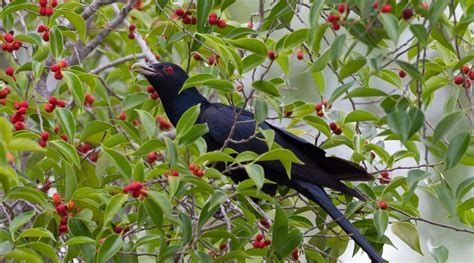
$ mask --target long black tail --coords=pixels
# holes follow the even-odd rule
[[[360,233],[344,216],[339,210],[332,202],[326,193],[320,186],[314,185],[304,181],[294,178],[290,181],[293,183],[293,188],[299,192],[315,202],[327,212],[341,227],[347,234],[351,235],[351,237],[368,255],[373,262],[381,263],[386,262],[376,251],[373,247]]]

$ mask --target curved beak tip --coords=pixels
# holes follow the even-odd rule
[[[143,62],[138,62],[134,64],[133,64],[130,69],[133,71],[135,71],[143,75],[149,75],[156,74],[156,71],[151,67],[147,64]]]

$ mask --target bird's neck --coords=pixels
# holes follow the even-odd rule
[[[174,126],[176,126],[181,116],[190,108],[200,103],[203,104],[208,104],[209,102],[206,98],[201,95],[197,89],[193,87],[194,88],[189,88],[185,90],[179,94],[159,94],[165,111],[169,119]]]

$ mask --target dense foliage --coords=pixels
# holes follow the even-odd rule
[[[239,15],[248,17],[247,22],[233,19],[242,1],[228,0],[150,1],[132,0],[121,2],[106,0],[68,1],[2,1],[2,32],[0,110],[0,259],[61,262],[77,258],[90,262],[119,261],[134,262],[146,257],[160,261],[223,261],[234,259],[305,260],[309,262],[333,262],[347,249],[350,238],[317,206],[291,190],[280,187],[275,198],[260,191],[265,181],[260,161],[279,160],[289,169],[297,160],[292,153],[273,144],[273,133],[264,134],[271,151],[260,156],[250,152],[234,155],[231,149],[208,153],[202,135],[208,131],[205,124],[194,124],[199,110],[196,106],[185,113],[175,128],[167,120],[158,95],[145,80],[128,68],[137,60],[173,62],[188,70],[190,77],[183,88],[196,86],[211,100],[247,108],[254,112],[258,122],[268,120],[310,140],[331,154],[332,148],[338,147],[350,152],[352,161],[363,164],[378,180],[353,185],[372,200],[364,202],[330,191],[333,201],[380,252],[393,243],[385,233],[389,224],[394,235],[420,254],[431,254],[439,262],[447,261],[448,251],[444,246],[434,247],[428,252],[421,249],[417,224],[422,222],[473,234],[473,230],[430,221],[419,214],[419,190],[428,193],[444,206],[446,214],[468,227],[474,223],[474,199],[468,195],[474,185],[472,174],[455,184],[448,182],[444,172],[461,165],[474,165],[474,148],[472,136],[472,80],[474,76],[469,64],[474,59],[471,23],[474,19],[474,2],[465,0],[423,2],[418,0],[386,1],[362,0],[335,1],[304,1],[300,0],[254,1],[254,13]],[[289,101],[284,96],[300,89],[290,80],[296,76],[312,78],[312,94],[320,94],[303,101]],[[238,167],[244,167],[251,178],[236,185],[225,174]],[[430,123],[425,115],[434,109],[442,110],[442,118]],[[212,164],[216,161],[227,162],[227,170],[219,172]],[[396,151],[386,148],[389,140],[399,145]],[[342,110],[346,102],[352,110]]]

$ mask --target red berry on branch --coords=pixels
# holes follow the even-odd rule
[[[68,138],[66,134],[62,134],[60,137],[65,141],[67,142],[68,140]]]
[[[381,171],[380,173],[383,178],[389,178],[390,175],[389,172],[384,170],[385,171]]]
[[[44,31],[43,37],[42,37],[45,42],[48,42],[50,38],[49,36],[49,32],[47,30],[45,33]]]
[[[51,96],[48,100],[49,103],[53,105],[57,105],[58,101],[56,97],[55,96]]]
[[[155,92],[151,94],[150,97],[152,100],[156,100],[160,98],[158,93],[156,92]]]
[[[51,16],[53,13],[53,9],[51,8],[46,8],[46,16]]]
[[[378,9],[380,3],[378,2],[380,1],[376,1],[375,3],[374,1],[373,7],[374,9]]]
[[[75,202],[71,201],[70,200],[67,204],[67,209],[69,209],[70,210],[75,208]]]
[[[292,259],[296,261],[299,259],[298,249],[296,247],[292,253]]]
[[[66,59],[63,59],[61,60],[57,63],[60,68],[66,68],[68,65],[68,63]]]
[[[339,21],[340,17],[339,19],[339,16],[335,15],[329,15],[327,19],[327,21],[331,23]]]
[[[47,141],[48,140],[50,135],[49,134],[47,131],[45,131],[41,133],[41,136],[42,140]]]
[[[5,71],[5,74],[9,76],[13,77],[14,73],[14,68],[12,66],[8,66]]]
[[[321,103],[317,103],[315,106],[315,110],[316,112],[320,112],[321,111],[323,106],[322,105]]]
[[[296,54],[298,60],[303,60],[304,56],[304,54],[302,50],[298,50]]]
[[[197,23],[197,17],[196,16],[192,16],[191,19],[191,23],[192,25],[196,25]]]
[[[269,51],[268,52],[268,58],[272,60],[274,60],[276,57],[277,56],[275,52],[271,50]]]
[[[126,119],[126,113],[125,112],[121,112],[119,116],[119,119],[123,121],[127,120]]]
[[[57,104],[59,107],[64,108],[66,106],[65,101],[58,101]]]
[[[41,7],[46,7],[48,3],[48,0],[39,0],[38,2]]]
[[[405,71],[400,69],[398,74],[400,78],[404,78],[406,76],[406,72]]]
[[[331,122],[329,125],[330,129],[333,131],[334,131],[338,128],[336,123],[335,122]]]
[[[255,238],[256,238],[257,241],[259,241],[263,240],[264,236],[262,235],[264,234],[258,233]]]
[[[136,25],[134,24],[130,24],[128,28],[129,28],[130,31],[135,31],[136,27]]]
[[[179,8],[175,10],[175,14],[180,17],[182,17],[185,13],[185,11],[183,9]]]
[[[21,122],[16,122],[15,125],[15,130],[18,131],[23,130],[25,129],[25,125],[24,123],[20,121]]]
[[[10,43],[14,42],[14,38],[12,34],[8,33],[4,33],[6,34],[2,34],[2,36],[3,40],[4,40],[8,43]]]
[[[464,64],[461,68],[462,73],[464,74],[468,74],[471,70],[469,66],[465,65]]]
[[[221,250],[225,250],[227,248],[227,244],[226,243],[222,243],[219,245],[219,249]]]
[[[211,13],[210,15],[209,13],[208,19],[208,23],[211,25],[217,25],[218,21],[217,14],[213,13]]]
[[[158,154],[155,152],[150,152],[147,157],[147,161],[149,164],[153,164],[158,158]]]
[[[221,27],[221,29],[226,27],[226,21],[224,20],[218,20],[217,25],[220,29]]]
[[[51,2],[51,6],[54,8],[58,5],[58,1],[56,0],[52,0]]]
[[[342,133],[342,129],[341,128],[337,128],[334,130],[334,134],[337,135],[341,135]]]
[[[148,93],[150,93],[150,94],[155,92],[154,88],[152,87],[154,86],[148,85],[150,86],[146,86],[148,87],[146,88]]]
[[[53,72],[57,72],[61,69],[60,68],[58,64],[55,64],[51,65],[51,71]]]
[[[55,106],[53,105],[48,103],[48,104],[45,105],[44,108],[46,112],[51,113],[53,110],[54,112]]]
[[[89,106],[92,106],[93,102],[94,104],[95,98],[92,94],[86,94],[85,97],[85,104]]]
[[[347,11],[348,12],[349,10],[348,5],[343,3],[344,4],[339,4],[338,7],[339,14],[340,12],[341,14]]]
[[[47,12],[47,8],[45,7],[41,7],[39,10],[39,15],[42,16],[46,16]]]
[[[382,13],[390,13],[392,10],[392,6],[388,4],[387,4],[383,6],[382,7],[381,9]]]
[[[132,40],[135,39],[135,35],[134,32],[129,32],[128,34],[128,38]]]
[[[66,216],[62,217],[61,217],[60,221],[60,225],[67,225],[68,217]]]
[[[474,80],[474,71],[471,71],[469,74],[469,78],[470,80]]]
[[[58,214],[63,215],[61,214],[66,214],[67,207],[65,207],[67,206],[63,204],[59,204],[56,206],[56,210]]]
[[[183,24],[184,24],[188,25],[192,23],[192,20],[190,16],[185,16],[182,18]]]
[[[388,208],[388,205],[386,201],[382,200],[380,200],[379,202],[378,200],[378,205],[380,209],[385,210]]]
[[[338,31],[340,29],[340,25],[336,22],[335,23],[331,23],[333,24],[331,25],[334,31]]]
[[[403,10],[402,15],[403,19],[406,20],[410,20],[413,15],[413,10],[411,8],[407,8]]]
[[[464,79],[462,75],[458,75],[454,78],[454,82],[456,85],[460,85],[464,83]]]
[[[55,71],[54,77],[56,80],[60,80],[64,77],[63,76],[61,71],[57,71],[56,73]]]
[[[59,231],[60,233],[64,233],[68,231],[68,229],[67,225],[60,225],[59,227]]]
[[[199,61],[201,60],[201,57],[199,53],[195,52],[193,55],[194,60]]]

